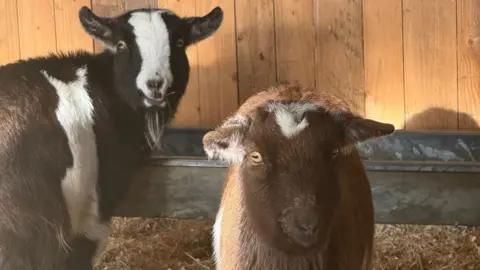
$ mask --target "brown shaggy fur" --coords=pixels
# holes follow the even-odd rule
[[[374,232],[374,218],[370,186],[358,153],[352,145],[356,142],[379,136],[391,134],[394,130],[393,125],[376,122],[353,115],[343,101],[332,95],[296,85],[282,85],[257,94],[249,99],[218,128],[206,134],[203,142],[209,157],[226,160],[231,163],[223,191],[219,214],[222,218],[215,231],[220,238],[216,257],[220,260],[217,269],[234,270],[259,269],[321,269],[344,270],[371,269],[371,261]],[[289,225],[282,224],[283,212],[294,207],[290,202],[306,194],[314,196],[321,207],[316,213],[321,221],[318,243],[310,248],[303,248],[292,240]],[[262,110],[263,106],[273,101],[282,102],[309,102],[319,106],[318,111],[304,114],[310,124],[304,131],[292,138],[285,138],[278,129],[274,117]],[[265,162],[260,165],[254,164],[247,153],[261,152]],[[331,157],[331,150],[347,148],[351,150]],[[301,211],[302,207],[292,211]]]

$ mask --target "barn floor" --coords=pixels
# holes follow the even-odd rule
[[[210,232],[213,221],[178,221],[166,219],[116,218],[113,223],[114,231],[100,264],[94,270],[161,270],[214,269],[211,259]],[[449,270],[480,269],[480,228],[471,228],[447,226],[377,225],[375,260],[375,270],[411,269],[416,270]]]

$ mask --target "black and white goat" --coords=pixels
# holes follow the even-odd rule
[[[117,205],[127,191],[133,174],[140,164],[158,144],[162,127],[171,120],[185,91],[189,76],[189,63],[185,51],[188,46],[207,38],[216,32],[223,20],[223,11],[218,7],[202,17],[180,17],[171,11],[163,9],[140,9],[129,11],[116,17],[99,17],[86,7],[79,10],[79,18],[86,32],[105,46],[106,50],[96,56],[84,51],[22,60],[0,67],[0,270],[22,270],[91,269],[97,254],[102,250],[109,232],[109,222]]]

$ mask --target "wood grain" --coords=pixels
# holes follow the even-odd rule
[[[404,47],[406,122],[406,129],[457,129],[458,124],[457,113],[457,68],[456,45],[456,2],[448,0],[422,1],[413,0],[404,0],[403,14],[404,18]],[[436,107],[435,113],[424,113],[424,111]]]
[[[16,1],[6,0],[0,0],[0,18],[2,27],[0,29],[0,65],[12,62],[18,60],[20,57],[20,50],[19,29],[17,15],[17,6]]]
[[[246,0],[242,1],[236,1],[237,52],[238,66],[239,102],[242,103],[250,96],[258,92],[263,90],[276,83],[276,64],[275,41],[274,2],[274,0]]]
[[[125,2],[125,10],[129,10],[141,8],[156,8],[157,6],[157,0],[124,0]],[[168,1],[171,2],[178,2],[176,1]],[[164,0],[159,0],[162,1]]]
[[[296,81],[306,86],[315,86],[315,48],[313,8],[313,0],[275,0],[275,18],[277,69],[277,78],[280,82],[287,81],[292,82]]]
[[[405,127],[405,110],[403,64],[402,5],[402,0],[364,0],[363,4],[364,38],[365,84],[366,99],[365,110],[365,116],[378,121],[388,122],[394,124],[397,130]]]
[[[185,94],[180,103],[177,114],[172,123],[172,127],[190,127],[197,126],[200,124],[200,120],[199,83],[198,75],[199,77],[198,56],[198,49],[197,45],[193,45],[186,49],[190,65],[190,73],[189,80]],[[196,16],[196,11],[195,0],[180,0],[176,1],[166,0],[158,0],[158,7],[169,9],[176,13],[179,17]]]
[[[91,0],[92,2],[92,9],[95,14],[99,16],[115,16],[119,15],[125,11],[125,0]],[[104,49],[100,42],[99,42],[95,40],[94,43],[94,52],[98,53],[99,52],[103,51]]]
[[[34,5],[31,0],[17,0],[17,7],[19,26],[20,52],[22,59],[38,56],[42,56],[52,52],[56,52],[55,18],[53,0],[38,0]]]
[[[217,125],[227,116],[235,111],[238,106],[237,72],[236,63],[235,24],[234,1],[228,0],[196,0],[196,6],[197,16],[201,16],[205,15],[215,7],[220,6],[224,12],[224,20],[219,30],[212,36],[205,40],[201,41],[198,45],[199,83],[200,93],[200,126],[207,127],[211,127]]]
[[[57,44],[57,51],[62,52],[77,50],[82,49],[93,53],[93,40],[84,30],[80,23],[78,14],[81,7],[86,6],[90,7],[90,0],[54,0],[55,8],[55,20]]]
[[[352,110],[361,115],[365,115],[365,84],[363,48],[363,35],[362,0],[316,0],[315,10],[316,44],[316,83],[318,88],[335,94],[349,102]]]
[[[458,79],[458,89],[459,129],[480,129],[480,1],[476,0],[462,0],[457,2],[457,35]]]

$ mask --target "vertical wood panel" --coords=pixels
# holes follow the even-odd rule
[[[85,32],[80,23],[78,14],[81,7],[86,6],[90,7],[90,0],[54,0],[55,6],[55,26],[56,24],[57,51],[63,52],[81,49],[86,51],[93,52],[93,41],[86,32]]]
[[[236,64],[235,23],[234,0],[196,0],[196,7],[197,15],[202,16],[208,13],[216,6],[220,6],[224,12],[224,18],[223,23],[219,30],[211,37],[200,42],[198,46],[199,80],[200,94],[200,108],[201,126],[210,127],[218,124],[238,107],[237,73]]]
[[[43,55],[52,52],[56,52],[56,45],[55,22],[53,0],[37,0],[34,5],[31,0],[17,0],[17,8],[19,24],[20,52],[22,59]]]
[[[8,0],[0,0],[0,16],[2,28],[1,26],[0,31],[0,65],[12,62],[20,58],[19,28],[18,26],[17,11],[17,6],[16,1]]]
[[[317,51],[316,56],[316,80],[317,88],[336,94],[350,103],[352,110],[361,115],[365,115],[365,82],[363,48],[363,37],[362,0],[315,0],[315,4],[316,46]]]
[[[125,0],[92,0],[92,9],[95,14],[101,16],[114,16],[119,15],[125,11]],[[103,47],[100,42],[96,41],[94,43],[94,50],[95,52],[99,52],[103,51]]]
[[[364,16],[364,44],[365,78],[365,89],[366,95],[365,116],[379,121],[390,122],[398,129],[404,128],[405,120],[405,110],[403,64],[402,10],[402,0],[364,0],[363,4]]]
[[[480,1],[476,0],[461,0],[457,2],[457,26],[458,48],[458,87],[459,129],[478,129],[480,125],[480,34]]]
[[[198,75],[199,71],[198,66],[198,50],[197,45],[191,45],[187,50],[187,56],[191,67],[188,85],[184,96],[180,102],[177,113],[171,125],[175,127],[198,126],[200,123],[200,116],[199,109],[200,111],[199,96],[199,84]],[[195,0],[180,0],[176,1],[166,0],[158,0],[158,7],[169,9],[175,12],[178,16],[183,17],[196,16],[196,9]]]
[[[275,20],[277,63],[277,79],[280,81],[297,81],[306,86],[315,86],[315,44],[314,31],[313,8],[313,0],[275,0]]]
[[[456,2],[449,0],[431,0],[427,1],[409,0],[404,0],[404,51],[406,112],[407,116],[406,123],[407,129],[456,129],[458,124],[457,117],[457,75],[456,42]],[[430,108],[441,108],[430,115],[417,115]],[[415,118],[414,122],[409,118]]]
[[[239,95],[240,103],[244,102],[248,97],[276,83],[276,65],[275,42],[274,2],[274,0],[244,0],[242,1],[236,1],[237,50],[238,60]]]
[[[476,0],[432,0],[428,1],[406,0],[362,0],[337,0],[93,0],[93,10],[98,15],[115,16],[129,9],[160,6],[171,9],[181,16],[204,15],[217,5],[221,6],[225,13],[224,23],[215,35],[187,50],[191,66],[190,82],[173,126],[212,126],[217,124],[250,95],[279,81],[298,81],[306,85],[316,85],[319,89],[334,92],[351,103],[357,112],[380,121],[390,122],[400,129],[406,119],[408,129],[467,129],[480,128],[480,2]],[[89,6],[90,0],[40,0],[34,5],[28,0],[0,0],[0,14],[4,26],[0,33],[0,64],[51,52],[81,49],[93,51],[92,41],[82,29],[78,20],[78,9],[84,5]],[[100,48],[95,44],[96,52]]]
[[[125,10],[128,10],[142,8],[156,8],[157,6],[157,0],[125,0]],[[168,1],[172,3],[176,2],[180,2],[180,0],[176,1],[169,0],[171,1]],[[158,0],[161,1],[165,1],[163,0]]]

